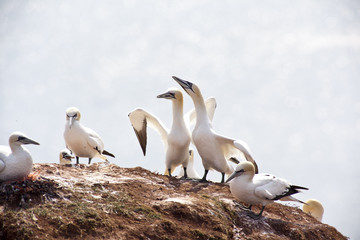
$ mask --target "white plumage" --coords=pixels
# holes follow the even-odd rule
[[[187,169],[187,174],[189,178],[195,179],[199,179],[200,177],[194,166],[194,152],[191,148],[189,151],[189,159]],[[178,174],[179,177],[183,177],[184,175],[184,170],[182,169],[181,168]]]
[[[286,180],[282,179],[270,174],[255,174],[255,170],[254,166],[251,162],[246,161],[239,163],[236,168],[234,173],[228,178],[226,182],[230,182],[230,190],[233,196],[238,200],[246,203],[250,205],[254,205],[258,204],[262,206],[261,212],[257,215],[253,214],[251,215],[255,218],[261,217],[263,211],[266,205],[275,201],[275,200],[296,201],[303,203],[303,202],[291,196],[291,195],[299,192],[299,189],[303,189],[308,190],[307,188],[289,184]]]
[[[195,127],[192,132],[192,138],[198,152],[202,159],[202,161],[205,171],[202,181],[206,181],[206,177],[209,170],[213,169],[222,173],[222,178],[221,182],[224,182],[225,173],[229,175],[233,172],[233,167],[227,162],[234,157],[244,156],[246,160],[250,161],[256,166],[256,172],[258,171],[256,163],[251,156],[249,148],[245,142],[226,137],[216,133],[213,129],[207,111],[203,97],[199,88],[195,84],[178,78],[173,76],[173,78],[189,95],[192,99],[194,104],[197,117]]]
[[[172,101],[173,111],[173,122],[171,128],[169,129],[163,124],[161,120],[152,114],[140,108],[134,110],[128,115],[141,147],[144,155],[146,155],[147,135],[147,126],[151,127],[159,133],[164,146],[166,156],[165,161],[166,170],[165,173],[171,175],[175,168],[182,164],[184,170],[184,177],[188,176],[186,169],[187,169],[189,160],[189,145],[191,141],[191,135],[190,137],[189,127],[196,117],[195,110],[191,111],[184,116],[183,111],[183,94],[177,89],[169,89],[166,93],[158,95],[158,98],[170,99]],[[213,114],[210,116],[212,119],[216,105],[215,99],[208,99],[209,114]]]
[[[69,151],[66,147],[65,149],[61,150],[59,155],[59,159],[60,165],[65,165],[72,164],[72,160],[73,156],[71,154],[70,149]]]
[[[10,135],[9,140],[9,146],[0,146],[0,181],[7,181],[20,179],[28,176],[32,169],[33,163],[32,158],[30,152],[21,145],[26,144],[31,144],[40,145],[37,142],[29,138],[24,134],[20,132],[15,132]]]
[[[103,154],[113,157],[115,157],[113,154],[105,150],[103,142],[97,133],[93,130],[84,126],[80,122],[80,112],[76,107],[71,107],[66,110],[66,119],[64,136],[66,147],[75,155],[77,162],[75,163],[79,164],[79,157],[85,157],[89,159],[89,165],[91,162],[92,158],[97,157],[106,160],[108,159]]]

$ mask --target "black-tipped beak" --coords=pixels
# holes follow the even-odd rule
[[[193,83],[183,80],[175,76],[172,76],[173,79],[187,92],[187,89],[189,89],[193,92],[194,92],[193,87],[192,89]]]
[[[176,99],[175,94],[176,93],[171,92],[167,92],[162,94],[161,94],[156,97],[159,98],[172,99]]]
[[[244,170],[242,169],[239,171],[234,172],[231,176],[230,174],[230,176],[226,181],[226,183],[230,181],[236,177],[237,177],[244,173]]]
[[[29,144],[40,145],[39,143],[29,138],[22,136],[21,135],[18,139],[18,141],[24,144]]]

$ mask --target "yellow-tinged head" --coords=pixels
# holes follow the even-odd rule
[[[247,161],[242,161],[244,162],[240,162],[236,167],[234,173],[225,181],[228,182],[237,177],[241,175],[248,175],[253,176],[255,173],[255,168],[253,164],[251,162]]]
[[[79,109],[75,107],[69,107],[66,111],[66,121],[67,119],[70,123],[70,129],[72,125],[74,121],[74,120],[79,121],[81,117],[81,115]]]
[[[308,199],[303,206],[303,211],[310,214],[311,215],[319,221],[321,222],[323,217],[324,209],[320,201],[319,201],[315,199]]]
[[[15,145],[29,144],[40,145],[39,143],[31,139],[24,134],[20,132],[17,131],[12,133],[9,138],[9,144],[10,146]]]
[[[162,98],[167,99],[181,101],[182,103],[183,99],[183,95],[182,93],[179,89],[173,88],[171,88],[167,90],[168,91],[164,93],[157,96],[157,98]]]
[[[173,76],[172,78],[185,90],[185,92],[189,94],[192,98],[196,98],[201,97],[202,99],[202,95],[200,90],[198,86],[195,84],[191,82],[181,79],[177,77]]]
[[[73,118],[77,120],[80,120],[81,115],[79,109],[75,107],[69,107],[66,111],[66,119],[69,120],[71,118]]]
[[[64,149],[60,151],[60,157],[59,155],[60,163],[61,165],[70,164],[71,164],[72,157],[73,158],[74,158],[71,154],[71,153],[68,149]]]

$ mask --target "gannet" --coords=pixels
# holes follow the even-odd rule
[[[308,199],[303,206],[303,211],[310,214],[311,215],[319,221],[321,222],[323,217],[324,209],[320,201],[319,201],[315,199]]]
[[[197,115],[195,127],[192,132],[192,138],[198,152],[201,157],[205,172],[201,180],[206,182],[206,177],[210,169],[214,169],[222,173],[222,183],[224,182],[225,174],[230,175],[233,171],[233,167],[229,165],[227,160],[235,160],[231,157],[239,156],[243,154],[247,160],[252,162],[256,168],[256,172],[258,172],[257,164],[256,163],[251,156],[249,148],[245,142],[229,138],[218,134],[213,130],[211,122],[208,117],[203,98],[200,89],[195,84],[173,76],[173,79],[189,94],[193,101]]]
[[[19,179],[28,176],[32,169],[33,163],[30,153],[27,149],[22,146],[24,144],[29,144],[40,145],[39,143],[29,138],[24,134],[20,132],[15,132],[10,135],[9,140],[9,147],[5,146],[0,146],[0,181],[7,181]]]
[[[91,162],[92,158],[97,157],[107,161],[107,159],[104,155],[115,157],[113,154],[105,150],[103,142],[97,133],[91,129],[83,126],[79,121],[81,116],[79,110],[75,107],[71,107],[66,110],[66,119],[64,135],[66,146],[76,157],[76,164],[79,164],[79,157],[85,157],[89,159],[89,165]]]
[[[187,169],[187,174],[189,178],[195,179],[199,179],[200,177],[195,168],[194,167],[194,152],[191,148],[189,151],[189,159]],[[181,168],[178,174],[179,177],[183,177],[184,176],[184,172]]]
[[[184,177],[188,178],[187,168],[189,160],[189,146],[191,139],[189,128],[196,115],[194,110],[191,111],[184,116],[183,111],[183,96],[180,90],[172,88],[165,93],[156,96],[159,98],[171,99],[172,103],[173,112],[172,110],[173,120],[171,129],[168,129],[159,118],[141,108],[138,108],[130,112],[128,116],[134,130],[143,152],[144,156],[146,155],[147,135],[147,126],[151,127],[159,133],[161,137],[165,150],[166,155],[165,160],[166,169],[165,173],[171,176],[172,173],[177,166],[182,165],[184,169]],[[207,101],[207,106],[209,109],[210,118],[212,119],[216,105],[216,102],[214,98],[209,98]]]
[[[61,149],[59,159],[60,161],[60,165],[67,165],[72,164],[72,158],[74,158],[71,154],[70,150],[69,150],[66,148],[62,150]]]
[[[308,190],[308,188],[303,187],[289,184],[286,180],[277,177],[273,175],[267,174],[255,174],[255,167],[251,162],[247,161],[243,161],[237,165],[235,171],[225,182],[230,182],[230,190],[233,196],[239,201],[244,202],[250,205],[250,211],[252,205],[257,204],[263,205],[259,214],[255,214],[251,212],[250,216],[256,219],[260,218],[266,205],[276,200],[294,201],[303,202],[291,196],[293,194],[300,192],[299,189]]]

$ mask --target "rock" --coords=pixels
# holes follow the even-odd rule
[[[139,167],[133,168],[122,168],[113,164],[103,163],[95,163],[89,166],[84,164],[76,167],[70,167],[53,164],[34,164],[34,171],[40,171],[40,176],[37,180],[17,183],[0,184],[0,239],[97,239],[101,238],[112,239],[347,239],[333,227],[323,224],[301,210],[297,208],[275,203],[267,206],[261,219],[254,220],[248,216],[246,210],[238,207],[234,202],[227,185],[216,183],[201,183],[191,180],[183,180],[154,173]],[[260,208],[254,207],[255,212]]]

